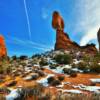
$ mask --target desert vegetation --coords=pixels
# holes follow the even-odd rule
[[[56,55],[54,58],[57,63],[62,64],[70,64],[72,62],[72,58],[71,55],[67,54],[58,54],[60,55]]]
[[[17,95],[18,94],[17,98],[11,99],[14,100],[36,100],[34,99],[38,98],[38,100],[57,100],[55,99],[64,100],[70,100],[72,99],[77,100],[81,98],[85,98],[82,100],[90,100],[91,98],[95,98],[93,99],[96,100],[99,98],[99,95],[95,94],[96,92],[94,91],[99,91],[99,86],[100,82],[99,80],[100,66],[100,54],[98,53],[91,57],[91,55],[84,54],[84,55],[78,55],[77,57],[77,54],[69,52],[70,53],[65,53],[64,51],[60,51],[61,53],[54,54],[53,50],[52,52],[46,54],[36,55],[31,56],[33,57],[28,58],[27,56],[23,55],[19,57],[15,56],[9,57],[9,60],[4,59],[0,65],[0,87],[3,87],[1,88],[0,89],[0,99],[4,100],[8,98],[7,97],[11,96],[12,91],[17,89],[16,94]],[[89,93],[89,96],[83,96],[84,94],[83,90],[84,91],[87,93]],[[96,88],[94,87],[98,88],[98,90],[92,90],[93,92],[92,91],[88,89]],[[78,93],[80,94],[75,93],[73,93],[77,91],[76,89],[78,89]],[[79,59],[79,56],[81,56],[81,57],[81,59]],[[93,79],[94,77],[99,79]],[[54,92],[54,91],[57,93],[56,95]],[[60,93],[59,90],[59,89],[61,89]],[[11,88],[12,90],[8,89]],[[81,92],[82,92],[83,92],[82,95]],[[1,94],[2,92],[3,94],[3,95]]]

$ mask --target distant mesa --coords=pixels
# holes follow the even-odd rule
[[[0,59],[4,57],[7,57],[7,52],[5,44],[4,38],[1,34],[0,36]]]
[[[55,50],[64,50],[73,51],[73,50],[86,52],[87,53],[93,53],[93,54],[97,52],[97,50],[94,44],[88,44],[85,46],[81,46],[79,45],[75,42],[74,42],[70,39],[68,34],[64,32],[64,27],[65,27],[63,18],[61,16],[59,13],[60,12],[55,11],[53,12],[52,21],[52,26],[56,31],[56,37]],[[99,32],[99,41],[100,39],[100,30]]]

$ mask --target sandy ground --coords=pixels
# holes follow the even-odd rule
[[[51,94],[56,95],[58,94],[58,89],[68,89],[66,90],[74,89],[81,90],[78,88],[73,88],[72,85],[76,85],[77,86],[79,84],[83,84],[89,86],[93,83],[88,79],[95,78],[100,78],[100,75],[98,74],[86,74],[78,73],[76,77],[71,77],[64,74],[58,74],[51,71],[52,70],[46,69],[43,71],[49,74],[54,74],[56,79],[58,76],[63,76],[64,75],[65,77],[65,79],[61,82],[70,82],[71,84],[64,85],[62,88],[59,88],[50,86],[46,87],[44,92],[46,93],[50,92]],[[28,81],[23,80],[23,78],[19,76],[12,79],[10,75],[9,77],[8,74],[5,79],[5,82],[4,83],[0,83],[0,87],[5,87],[7,83],[13,80],[13,79],[18,82],[17,83],[15,86],[9,88],[17,88],[19,86],[28,87],[29,86],[33,86],[37,84],[36,81],[36,80]],[[91,92],[85,91],[82,92],[86,94],[90,93]],[[38,80],[46,77],[41,77],[37,79]],[[99,86],[100,86],[100,84],[98,83],[94,85]],[[32,98],[31,98],[27,100],[32,100]]]

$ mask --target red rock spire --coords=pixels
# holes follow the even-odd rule
[[[2,57],[6,57],[7,55],[6,46],[5,45],[4,38],[1,34],[0,37],[0,59]]]

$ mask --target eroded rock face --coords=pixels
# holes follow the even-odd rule
[[[7,55],[6,46],[5,45],[4,38],[1,34],[0,36],[0,58],[8,56]]]
[[[61,49],[70,50],[75,48],[78,49],[79,47],[80,46],[73,44],[75,43],[71,41],[68,35],[69,34],[64,33],[63,30],[59,30],[59,29],[55,32],[57,32],[56,35],[56,39],[55,50],[63,50]]]
[[[64,22],[62,18],[58,12],[56,10],[53,14],[52,21],[52,26],[56,31],[56,37],[55,50],[63,50],[74,51],[72,50],[76,51],[80,51],[88,53],[93,53],[93,54],[97,52],[97,50],[94,44],[87,44],[86,46],[82,46],[78,45],[75,41],[74,43],[72,40],[71,41],[67,33],[64,32]]]

